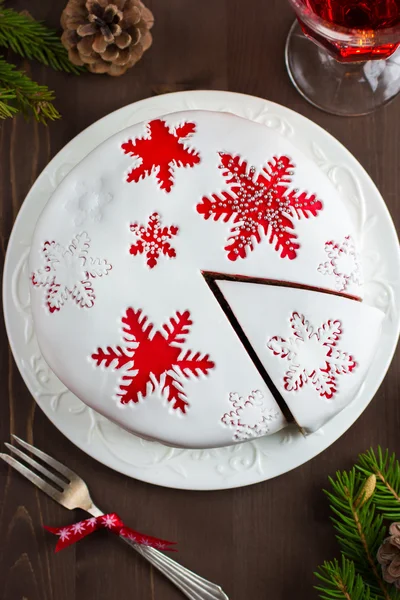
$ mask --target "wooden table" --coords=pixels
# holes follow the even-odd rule
[[[179,542],[179,561],[222,586],[232,600],[308,600],[315,597],[313,571],[324,560],[339,555],[322,490],[330,473],[351,467],[358,453],[378,444],[400,452],[399,352],[376,398],[350,431],[320,456],[300,468],[277,479],[246,488],[229,491],[201,493],[163,489],[127,478],[95,462],[65,439],[35,405],[13,361],[2,324],[0,349],[3,389],[0,418],[0,442],[7,441],[13,432],[63,460],[88,480],[95,499],[105,509],[115,510],[144,530]],[[348,119],[329,116],[308,105],[293,88],[286,73],[283,54],[286,35],[294,16],[283,0],[147,0],[155,15],[154,45],[137,66],[122,78],[87,75],[73,78],[32,63],[25,66],[33,76],[56,91],[58,107],[64,117],[47,128],[18,119],[0,124],[1,251],[4,256],[11,228],[29,188],[55,153],[80,131],[104,115],[124,105],[166,90],[215,89],[249,93],[283,104],[312,119],[339,139],[358,159],[379,186],[398,228],[400,224],[400,174],[397,149],[400,136],[400,99],[369,117]],[[182,595],[128,548],[100,532],[59,555],[54,554],[54,540],[42,528],[43,524],[65,524],[81,517],[82,513],[70,514],[1,463],[0,468],[0,597],[4,600],[175,600]],[[28,7],[33,15],[57,27],[65,0],[19,0],[9,4],[21,9]]]

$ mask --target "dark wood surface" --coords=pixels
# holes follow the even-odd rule
[[[98,504],[119,514],[138,528],[179,542],[179,561],[201,574],[221,584],[232,600],[256,599],[299,600],[315,598],[313,571],[319,563],[338,554],[323,492],[328,475],[351,466],[359,452],[379,444],[400,452],[399,352],[375,399],[354,426],[334,445],[306,465],[279,478],[246,488],[229,491],[199,493],[160,488],[130,479],[100,465],[75,447],[54,428],[31,398],[14,363],[2,323],[0,343],[2,392],[0,410],[0,442],[7,441],[14,432],[67,463],[87,480]],[[46,128],[20,119],[0,124],[1,259],[4,255],[13,223],[29,188],[54,154],[85,127],[121,106],[166,90],[215,89],[243,92],[269,99],[295,109],[327,129],[357,157],[381,190],[398,229],[400,222],[400,174],[397,149],[400,136],[400,99],[369,117],[345,119],[327,115],[308,105],[292,87],[285,71],[283,54],[285,38],[294,15],[283,0],[147,0],[155,15],[154,45],[137,66],[121,79],[90,75],[72,78],[35,64],[25,65],[35,78],[55,89],[62,120]],[[126,546],[100,533],[56,556],[53,539],[41,529],[43,524],[64,524],[81,517],[83,513],[70,514],[0,463],[0,599],[9,600],[115,600],[125,598],[141,600],[175,600],[182,595]],[[21,0],[8,3],[18,8],[28,8],[33,15],[57,27],[65,0]]]

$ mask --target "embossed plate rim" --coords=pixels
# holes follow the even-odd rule
[[[324,450],[341,436],[354,422],[368,405],[382,381],[395,351],[400,327],[400,319],[395,308],[400,305],[400,256],[396,232],[385,204],[374,184],[361,165],[338,141],[320,127],[294,111],[263,99],[231,92],[205,91],[190,91],[174,93],[143,100],[119,109],[93,124],[68,143],[49,163],[30,190],[16,219],[7,250],[3,282],[3,297],[6,326],[13,354],[24,381],[39,405],[51,421],[67,438],[92,457],[113,469],[146,482],[174,488],[197,490],[225,489],[253,484],[284,473],[303,464]],[[382,349],[370,372],[366,384],[354,402],[325,426],[323,430],[305,439],[290,428],[273,436],[222,449],[197,451],[175,449],[142,440],[121,430],[86,407],[61,385],[41,359],[30,321],[29,301],[21,302],[18,298],[19,272],[24,283],[24,254],[28,252],[30,236],[35,221],[52,191],[66,173],[68,167],[72,167],[94,147],[113,133],[131,124],[167,113],[196,108],[232,112],[260,122],[278,130],[296,143],[296,130],[301,131],[301,147],[334,182],[340,188],[339,171],[347,172],[357,190],[347,198],[358,207],[361,232],[367,234],[369,243],[377,237],[384,239],[384,264],[389,266],[389,276],[378,272],[371,285],[386,290],[390,320],[383,337]],[[377,227],[385,234],[374,237],[370,231]],[[373,206],[374,217],[368,217],[366,204]],[[341,157],[339,162],[330,161],[329,154]],[[28,339],[30,343],[22,343],[21,338]],[[110,442],[110,433],[116,437]]]

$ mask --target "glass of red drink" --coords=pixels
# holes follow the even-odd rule
[[[297,89],[309,102],[326,111],[337,115],[354,116],[367,114],[393,99],[400,91],[400,19],[400,0],[289,0],[297,15],[297,20],[291,28],[286,45],[286,65],[292,81]]]

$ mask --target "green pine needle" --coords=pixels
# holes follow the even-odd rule
[[[334,479],[330,478],[331,489],[325,492],[328,498],[333,515],[332,520],[337,533],[337,537],[342,553],[342,561],[325,562],[316,573],[319,583],[317,589],[322,600],[400,600],[400,591],[394,586],[384,581],[381,567],[376,558],[378,549],[387,535],[387,524],[384,520],[400,519],[400,466],[395,456],[378,448],[377,454],[372,449],[360,456],[357,465],[349,472],[337,472]]]
[[[57,70],[69,73],[79,74],[83,69],[72,64],[68,58],[68,54],[55,30],[49,28],[41,22],[35,20],[28,15],[22,14],[12,9],[4,8],[4,0],[0,0],[0,47],[9,48],[24,58],[37,60],[43,64]],[[46,86],[40,85],[28,77],[24,72],[17,70],[15,66],[8,63],[0,54],[0,119],[11,118],[20,112],[26,117],[33,116],[37,121],[45,124],[49,121],[61,118],[53,103],[55,94]]]
[[[380,511],[385,519],[392,521],[400,521],[400,466],[399,462],[396,458],[395,454],[389,455],[389,451],[382,452],[382,448],[378,447],[377,454],[371,449],[365,453],[360,455],[358,460],[357,469],[364,474],[375,474],[377,479],[376,490],[374,494],[373,501],[376,509]]]
[[[356,572],[354,563],[342,555],[342,562],[340,566],[338,559],[331,562],[326,561],[323,565],[319,567],[315,575],[320,580],[323,585],[315,586],[315,589],[319,591],[321,600],[378,600],[377,596],[373,593],[369,587]]]
[[[0,86],[0,119],[3,119],[12,117],[19,112],[17,108],[9,103],[16,100],[16,95],[13,90],[3,89]]]
[[[365,483],[365,475],[354,468],[348,473],[337,472],[335,480],[330,478],[332,491],[326,492],[333,514],[332,520],[337,533],[337,538],[343,554],[348,560],[353,561],[358,574],[362,577],[364,581],[378,597],[386,600],[399,598],[395,588],[385,583],[382,578],[380,566],[377,561],[376,554],[379,547],[385,537],[386,531],[383,522],[383,516],[376,512],[372,497],[363,503],[359,503],[360,493]]]
[[[55,30],[48,27],[41,22],[35,20],[27,15],[21,14],[14,10],[0,6],[0,46],[11,49],[22,57],[30,59],[35,59],[47,66],[49,66],[56,70],[63,71],[70,73],[78,74],[85,70],[72,64],[68,58],[68,54]]]
[[[8,63],[0,55],[0,118],[12,117],[19,112],[27,117],[32,115],[37,121],[45,124],[50,120],[60,119],[60,115],[52,103],[54,99],[54,92],[50,91],[47,86],[39,85],[22,72],[16,69],[15,66]]]

